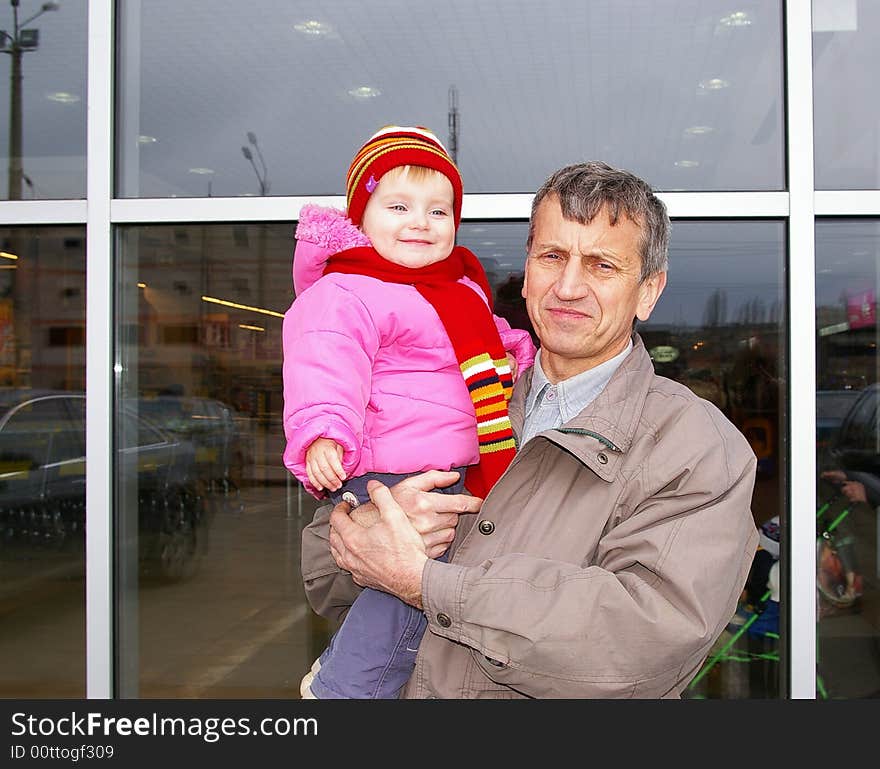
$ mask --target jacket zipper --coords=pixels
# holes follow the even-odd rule
[[[560,427],[555,429],[559,432],[569,434],[583,435],[595,438],[607,447],[612,450],[620,453],[622,450],[611,441],[600,434],[588,430],[577,428],[564,428]]]

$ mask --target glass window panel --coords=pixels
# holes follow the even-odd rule
[[[0,142],[2,180],[0,184],[0,199],[41,199],[84,198],[86,190],[86,136],[87,0],[66,0],[62,3],[43,3],[37,0],[0,4],[0,53],[7,54],[0,59]]]
[[[782,222],[769,221],[701,222],[679,221],[673,222],[668,285],[648,323],[640,324],[640,332],[654,360],[657,373],[679,381],[714,404],[746,435],[759,461],[751,509],[761,532],[762,549],[756,554],[746,588],[734,615],[684,696],[691,698],[774,698],[780,696],[779,654],[786,635],[781,627],[780,596],[770,592],[770,581],[778,578],[779,536],[786,531],[786,429],[785,381],[787,366],[785,351],[785,228]]]
[[[341,194],[347,168],[358,145],[388,122],[429,126],[445,139],[459,162],[467,192],[527,192],[536,189],[552,168],[596,156],[635,171],[658,188],[696,190],[775,190],[784,188],[781,2],[745,0],[733,8],[723,0],[549,0],[539,3],[516,0],[452,0],[444,4],[350,0],[183,3],[172,0],[118,3],[120,22],[118,195],[128,197]]]
[[[865,698],[878,696],[880,689],[880,502],[880,371],[878,360],[877,296],[880,289],[880,222],[873,220],[817,220],[816,233],[817,392],[817,488],[818,688],[818,698]]]
[[[814,143],[815,147],[815,182],[818,189],[874,189],[880,186],[880,160],[877,155],[880,144],[880,107],[875,96],[875,76],[880,60],[876,41],[880,35],[880,5],[872,0],[813,0]]]
[[[84,596],[85,468],[84,386],[85,378],[85,231],[83,227],[49,227],[41,228],[0,228],[0,617],[0,698],[81,698],[85,696],[85,605]],[[69,329],[62,345],[52,331],[58,328]]]
[[[317,504],[282,466],[281,316],[293,300],[291,269],[294,225],[159,225],[122,228],[118,246],[120,327],[134,330],[120,336],[121,398],[119,487],[118,546],[122,558],[117,649],[120,661],[120,694],[139,697],[298,698],[300,677],[327,641],[327,626],[306,607],[299,568],[300,530],[311,519]]]
[[[123,559],[118,645],[123,696],[170,697],[296,697],[299,679],[326,643],[330,628],[307,608],[299,570],[300,533],[317,506],[282,466],[280,318],[260,311],[284,313],[292,298],[290,271],[292,243],[291,225],[158,225],[123,228],[120,239],[120,325],[141,330],[120,338],[121,392],[126,411],[160,429],[175,449],[174,465],[162,471],[173,483],[156,488],[137,445],[120,463],[120,549]],[[784,375],[782,336],[784,225],[777,222],[675,222],[669,285],[653,319],[640,330],[656,357],[658,371],[684,382],[715,403],[748,435],[761,461],[752,509],[759,524],[771,521],[784,509],[785,462],[779,436],[785,435],[780,380]],[[760,637],[742,630],[752,608],[747,595],[688,697],[777,697],[779,627],[763,627]],[[519,297],[528,223],[468,222],[460,227],[459,242],[478,253],[491,278],[498,313],[519,327],[530,328]],[[194,326],[196,342],[185,338],[161,339],[161,325]],[[137,551],[129,551],[133,531],[141,543]],[[191,632],[178,633],[183,616]]]

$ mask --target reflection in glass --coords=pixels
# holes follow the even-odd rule
[[[632,0],[551,0],[526,4],[495,0],[434,4],[381,0],[370,2],[264,0],[255,6],[235,0],[214,0],[209,15],[198,5],[166,0],[119,3],[120,38],[117,193],[122,197],[341,194],[352,152],[379,127],[391,123],[428,126],[446,141],[461,168],[467,192],[533,192],[552,169],[587,158],[599,158],[634,171],[658,188],[696,190],[778,190],[784,187],[781,1],[741,0],[733,13],[725,0],[675,0],[655,4]]]
[[[85,230],[81,227],[0,228],[0,698],[79,698],[85,696],[85,605],[84,582],[85,510]]]
[[[4,174],[0,183],[0,200],[84,198],[86,189],[86,133],[87,3],[83,0],[68,0],[64,3],[18,0],[0,5],[0,53],[8,54],[0,60],[10,73],[0,72],[0,152],[5,152]]]
[[[684,695],[690,698],[774,698],[780,695],[779,653],[786,634],[780,626],[779,557],[785,558],[784,537],[786,468],[784,386],[787,368],[784,349],[785,305],[783,264],[786,247],[783,222],[673,222],[668,285],[648,323],[640,324],[640,332],[653,359],[657,373],[680,382],[714,404],[746,435],[759,461],[751,509],[761,533],[761,545],[735,615],[711,651],[710,656]]]
[[[880,162],[877,151],[880,140],[880,107],[876,98],[876,73],[880,60],[876,42],[880,33],[880,6],[872,0],[812,0],[813,38],[815,181],[817,189],[874,189],[880,186]]]
[[[117,534],[121,572],[117,649],[120,661],[120,694],[129,697],[297,697],[300,674],[326,643],[326,629],[305,604],[299,567],[300,528],[313,516],[315,506],[282,465],[281,317],[293,299],[291,270],[293,224],[268,225],[150,226],[124,228],[119,238],[119,396],[120,401]]]
[[[864,698],[880,696],[880,515],[880,367],[878,361],[877,297],[880,286],[878,243],[880,239],[880,222],[860,220],[819,220],[816,229],[817,397],[817,560],[818,660],[817,697],[824,698]]]

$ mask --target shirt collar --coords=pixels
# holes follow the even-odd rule
[[[564,424],[585,409],[604,388],[616,370],[633,348],[632,338],[630,338],[626,347],[621,353],[595,367],[560,382],[555,385],[559,399],[559,410]],[[531,385],[525,402],[525,418],[528,419],[545,390],[552,386],[541,365],[541,349],[538,349],[534,362]]]

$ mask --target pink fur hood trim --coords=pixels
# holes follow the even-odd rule
[[[330,207],[307,204],[301,210],[295,236],[297,241],[294,253],[293,272],[294,287],[297,294],[305,290],[321,277],[328,258],[333,254],[349,248],[370,245],[370,239],[345,216],[343,211]]]

